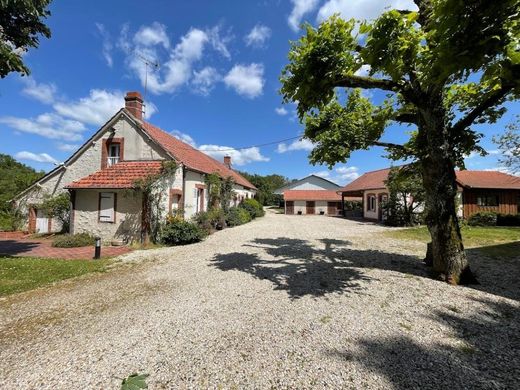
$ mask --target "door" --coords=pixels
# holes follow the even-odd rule
[[[38,209],[36,213],[36,232],[39,233],[49,233],[49,218],[45,215],[43,211]]]
[[[315,214],[315,201],[307,201],[306,204],[306,214]]]
[[[327,214],[330,215],[337,215],[338,203],[336,202],[328,202],[327,207]]]
[[[292,201],[286,201],[286,214],[294,214],[294,202]]]

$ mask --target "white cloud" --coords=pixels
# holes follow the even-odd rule
[[[141,27],[134,36],[133,39],[134,43],[139,46],[150,46],[161,45],[167,50],[170,46],[170,42],[166,32],[166,26],[157,22],[153,22],[150,26],[141,26]]]
[[[271,34],[271,29],[264,25],[258,24],[253,27],[249,34],[244,37],[245,43],[246,41],[246,46],[263,47],[268,39],[270,38]]]
[[[313,174],[342,185],[350,182],[356,179],[360,176],[358,168],[354,166],[350,167],[346,166],[341,166],[332,170],[328,170],[320,171],[313,173]]]
[[[288,23],[293,31],[298,31],[303,17],[307,14],[311,12],[318,6],[319,0],[291,0],[292,5],[293,3],[293,8],[288,18]]]
[[[265,81],[263,80],[264,68],[262,64],[253,63],[249,65],[235,65],[224,78],[224,81],[227,86],[232,88],[240,95],[250,98],[254,98],[262,94]]]
[[[108,66],[111,67],[113,66],[113,60],[112,56],[113,46],[111,38],[109,33],[106,29],[104,25],[100,23],[96,23],[96,28],[97,28],[102,40],[102,54]]]
[[[57,149],[61,151],[68,152],[73,152],[80,148],[81,145],[77,144],[71,144],[61,143],[57,145]]]
[[[214,49],[221,54],[224,58],[230,59],[231,55],[228,49],[227,45],[233,40],[233,36],[229,33],[224,35],[221,32],[221,26],[216,26],[206,31],[209,41]]]
[[[371,66],[367,64],[363,65],[355,72],[355,75],[360,76],[364,76],[362,77],[368,76],[371,69]]]
[[[203,152],[220,161],[222,161],[224,156],[231,156],[232,164],[239,166],[247,164],[253,162],[262,162],[269,161],[269,158],[262,155],[258,147],[252,147],[250,148],[237,150],[228,146],[210,145],[201,145],[198,149]]]
[[[311,151],[314,147],[314,145],[310,140],[306,139],[298,139],[300,140],[296,140],[289,144],[281,143],[278,145],[277,150],[278,153],[285,153],[291,151],[303,150],[307,151]]]
[[[337,0],[329,0],[324,4],[322,5],[318,12],[318,23],[326,19],[336,13],[339,13],[343,18],[347,19],[354,18],[358,20],[371,20],[376,18],[388,9],[413,10],[417,10],[417,7],[412,0]]]
[[[287,115],[289,113],[288,110],[283,107],[279,107],[281,108],[275,108],[275,111],[278,115],[283,116]]]
[[[30,152],[26,151],[23,151],[16,153],[14,157],[19,160],[27,160],[39,162],[44,163],[58,163],[58,161],[47,153],[43,153],[37,154]]]
[[[205,96],[209,95],[213,89],[216,83],[222,79],[220,75],[215,68],[211,67],[206,67],[199,71],[194,71],[193,77],[191,83],[194,88],[194,92],[199,94]]]
[[[47,104],[51,104],[54,102],[55,96],[57,89],[55,85],[51,83],[37,83],[31,76],[26,78],[22,78],[22,80],[26,86],[22,89],[22,93],[43,103]]]
[[[66,141],[78,141],[82,139],[81,133],[87,129],[81,122],[74,120],[69,120],[53,113],[46,113],[38,116],[39,117],[29,119],[9,116],[0,117],[0,122],[18,131],[42,136],[43,137],[53,139],[58,139]]]
[[[196,144],[193,138],[189,135],[178,130],[174,130],[169,133],[171,134],[182,141],[196,148]]]

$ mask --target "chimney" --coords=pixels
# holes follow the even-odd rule
[[[138,92],[127,92],[125,99],[125,107],[137,120],[142,120],[143,114],[143,100],[141,94]]]
[[[225,156],[224,157],[224,165],[226,165],[230,170],[231,168],[231,156],[227,155]]]

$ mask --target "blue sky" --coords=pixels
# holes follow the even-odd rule
[[[125,91],[144,90],[145,64],[139,55],[159,62],[160,68],[148,72],[147,113],[151,122],[221,159],[226,152],[214,152],[220,148],[226,149],[262,144],[297,136],[304,130],[296,119],[293,105],[282,105],[279,78],[282,69],[286,63],[290,40],[296,40],[302,33],[298,26],[303,20],[315,24],[337,11],[347,18],[374,18],[387,6],[414,7],[410,0],[347,0],[151,1],[116,0],[107,2],[54,1],[51,7],[52,15],[47,22],[52,32],[52,39],[42,39],[39,49],[30,50],[24,57],[32,72],[29,78],[12,74],[0,81],[0,152],[10,154],[27,164],[47,171],[53,168],[53,163],[64,160],[124,104],[123,98]],[[347,164],[340,164],[330,171],[325,167],[309,165],[307,157],[312,144],[296,140],[270,146],[231,151],[235,168],[253,173],[265,174],[276,173],[297,179],[315,172],[343,184],[367,171],[387,167],[391,163],[383,157],[385,151],[379,148],[355,152]],[[494,169],[498,167],[496,147],[491,141],[491,136],[501,132],[520,110],[512,106],[499,123],[477,128],[486,135],[482,144],[491,154],[486,157],[472,156],[466,160],[469,169]],[[384,138],[396,142],[404,140],[407,129],[391,127]],[[372,98],[378,99],[382,96],[376,91]]]

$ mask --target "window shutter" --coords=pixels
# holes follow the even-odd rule
[[[114,203],[115,198],[114,193],[100,193],[100,203],[99,218],[100,222],[114,222],[115,218]]]

